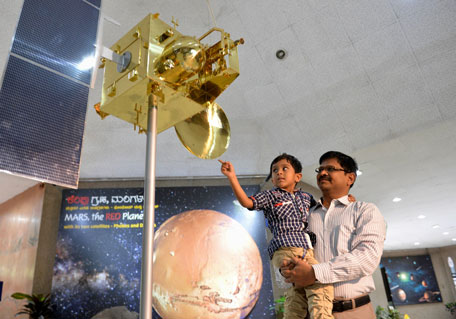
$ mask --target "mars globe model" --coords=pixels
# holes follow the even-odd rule
[[[210,210],[192,210],[173,216],[160,226],[155,235],[153,262],[153,306],[162,318],[183,319],[214,319],[245,318],[252,309],[258,299],[262,281],[262,263],[259,251],[255,243],[249,234],[238,222],[224,214]]]

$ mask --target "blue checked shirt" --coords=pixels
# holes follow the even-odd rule
[[[270,242],[268,248],[268,252],[271,259],[275,251],[281,247],[304,247],[304,254],[308,248],[304,233],[307,229],[307,221],[310,208],[315,202],[311,194],[299,190],[295,190],[294,195],[288,192],[279,188],[275,188],[271,190],[266,190],[250,197],[253,202],[253,206],[252,210],[262,210],[268,222],[268,226],[273,234],[273,238]]]

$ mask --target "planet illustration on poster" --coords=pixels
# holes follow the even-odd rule
[[[397,292],[397,296],[399,299],[400,300],[404,303],[407,298],[406,292],[402,289],[398,289]]]
[[[224,214],[210,210],[193,210],[181,213],[170,218],[156,231],[155,235],[153,259],[153,305],[158,314],[163,318],[184,319],[211,318],[215,319],[244,318],[249,314],[257,301],[262,283],[262,263],[258,247],[247,231],[235,220]]]

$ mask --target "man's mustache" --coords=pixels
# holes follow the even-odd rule
[[[323,180],[331,181],[331,178],[328,176],[321,176],[318,180],[319,182]]]

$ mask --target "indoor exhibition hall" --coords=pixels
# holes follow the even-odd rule
[[[456,141],[456,0],[91,0],[0,0],[0,76],[0,319],[456,319]]]

